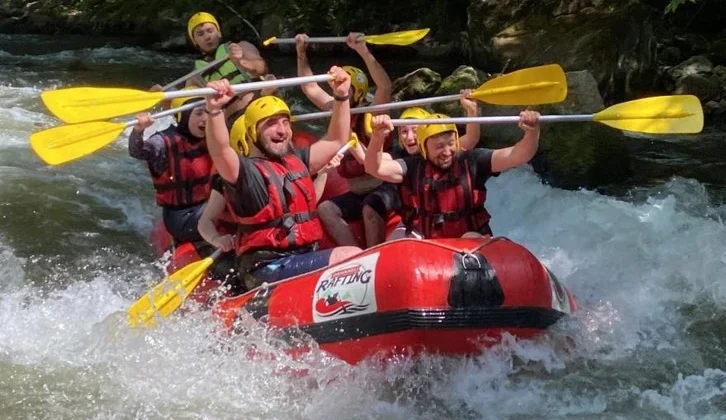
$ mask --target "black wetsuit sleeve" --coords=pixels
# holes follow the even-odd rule
[[[143,138],[143,134],[132,130],[129,138],[128,147],[130,156],[136,159],[145,161],[151,168],[154,173],[159,174],[166,170],[168,163],[165,144],[163,138],[157,132],[144,142]]]

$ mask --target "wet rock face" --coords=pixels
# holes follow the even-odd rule
[[[663,88],[670,94],[688,94],[697,96],[700,100],[704,107],[704,112],[709,119],[717,118],[726,112],[726,68],[722,65],[716,66],[704,55],[696,55],[673,66],[660,66]]]
[[[576,189],[583,187],[589,188],[622,182],[632,175],[631,160],[625,136],[620,131],[598,123],[587,122],[583,123],[551,123],[542,125],[539,151],[532,163],[535,170],[546,182],[559,187]],[[558,104],[535,106],[503,106],[480,103],[480,116],[518,115],[524,109],[534,109],[545,115],[590,114],[598,112],[605,108],[595,77],[588,71],[567,72],[568,94],[566,100]],[[457,93],[462,89],[478,87],[492,76],[468,66],[462,66],[442,79],[433,77],[429,69],[419,69],[397,80],[394,84],[394,94],[404,100],[420,97],[418,92],[437,90],[432,94],[422,96],[436,96]],[[494,148],[510,147],[522,138],[522,131],[516,124],[500,125],[483,124],[480,146]],[[444,113],[451,116],[465,116],[458,100],[428,106],[429,111]],[[465,127],[460,125],[460,133],[464,133]]]
[[[620,131],[595,122],[572,123],[568,122],[542,124],[539,150],[531,164],[544,181],[554,186],[571,189],[583,188],[594,188],[598,186],[620,183],[626,180],[632,175],[631,158],[625,135]],[[588,71],[566,72],[568,84],[567,98],[561,103],[536,106],[507,107],[488,105],[481,105],[482,115],[517,115],[524,109],[534,109],[545,115],[591,114],[599,112],[605,108],[595,77]],[[522,137],[523,133],[516,125],[500,126],[482,126],[482,144],[486,147],[496,148],[512,146]]]
[[[393,101],[398,101],[416,99],[431,96],[438,90],[441,85],[442,81],[441,75],[434,71],[428,68],[419,68],[395,80],[392,85],[393,97]]]
[[[647,90],[654,84],[656,71],[655,54],[656,45],[652,22],[658,11],[634,1],[620,1],[584,0],[577,1],[537,0],[471,0],[469,8],[469,46],[471,56],[476,66],[494,71],[508,61],[513,69],[558,62],[566,71],[590,70],[595,77],[606,102],[618,102],[636,90]]]
[[[470,66],[460,66],[450,75],[444,78],[435,95],[440,96],[460,93],[462,89],[475,89],[485,82],[489,75],[477,70]],[[454,101],[445,103],[435,104],[432,107],[434,111],[452,116],[465,116],[465,112],[461,106],[459,101]]]

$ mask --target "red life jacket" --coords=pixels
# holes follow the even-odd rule
[[[338,173],[344,178],[356,178],[366,174],[364,165],[358,162],[352,154],[349,153],[345,155],[337,169]],[[370,137],[366,134],[364,124],[364,114],[353,114],[351,117],[351,131],[356,133],[360,142],[368,148]],[[392,137],[390,134],[384,141],[383,151],[387,151],[391,148],[392,142]]]
[[[266,206],[252,217],[240,217],[239,205],[234,200],[244,200],[243,196],[236,195],[231,204],[232,212],[238,228],[236,250],[239,255],[255,250],[267,250],[284,251],[313,245],[322,239],[324,233],[316,212],[316,197],[312,179],[304,163],[295,155],[291,153],[283,157],[281,163],[262,157],[252,158],[254,165],[260,172],[265,180],[269,198]]]
[[[204,203],[208,200],[211,190],[211,174],[213,163],[208,151],[204,140],[193,143],[177,132],[173,126],[159,133],[163,139],[166,148],[167,168],[164,172],[155,176],[152,171],[152,179],[156,194],[156,201],[159,206],[173,208],[184,208]]]
[[[458,155],[448,171],[442,171],[427,161],[415,166],[416,173],[411,175],[413,191],[404,183],[400,184],[401,199],[404,216],[403,220],[408,230],[414,229],[422,233],[425,238],[458,238],[467,232],[474,231],[485,234],[490,233],[489,224],[490,216],[484,207],[486,199],[486,188],[474,188],[466,155]]]

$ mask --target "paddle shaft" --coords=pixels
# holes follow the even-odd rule
[[[347,152],[351,146],[350,142],[348,142],[335,153],[338,154],[343,154]]]
[[[306,39],[306,43],[345,43],[348,37],[310,37]],[[284,44],[295,44],[296,42],[294,38],[277,38],[271,43]],[[359,38],[366,38],[363,36]]]
[[[223,252],[224,251],[220,248],[219,248],[215,250],[210,256],[213,260],[216,260]]]
[[[189,73],[164,86],[161,90],[166,91],[187,80],[193,77],[200,75],[221,64],[227,61],[230,57],[223,57],[210,63],[202,68]]]
[[[308,76],[285,79],[280,79],[265,81],[244,83],[231,85],[235,93],[265,89],[267,88],[296,86],[306,83],[316,83],[331,80],[332,76],[328,74]],[[211,95],[217,92],[211,88],[198,88],[200,89],[181,90],[163,93],[165,100],[183,97],[187,97]]]
[[[171,115],[201,106],[207,101],[201,100],[199,101],[193,102],[174,109],[171,109],[157,113],[152,115],[153,118],[159,118]],[[132,127],[138,123],[138,119],[135,119],[126,123],[124,128]]]
[[[205,272],[209,267],[223,252],[221,248],[217,248],[210,256],[202,260],[192,264],[198,264],[197,268],[192,272],[191,277],[195,277],[199,276]],[[182,281],[175,282],[175,288],[179,294],[179,291],[184,289],[184,285]],[[203,264],[208,258],[212,259],[209,263]]]
[[[336,152],[336,156],[338,154],[343,154],[347,152],[351,146],[351,141],[349,141]],[[324,167],[320,169],[317,173],[319,174],[325,167],[324,165]]]
[[[362,107],[351,108],[351,114],[356,114],[386,110],[404,108],[429,104],[458,100],[463,96],[460,94],[452,94],[443,96],[387,103]],[[332,111],[324,111],[322,112],[310,113],[292,117],[295,122],[319,119],[329,117],[332,115]]]
[[[472,123],[489,124],[498,124],[519,123],[520,116],[494,116],[490,117],[469,117],[453,118],[431,119],[392,119],[393,126],[412,125],[435,124],[468,124]],[[539,122],[543,123],[556,122],[585,122],[594,121],[594,114],[576,114],[574,115],[547,115],[539,117]]]

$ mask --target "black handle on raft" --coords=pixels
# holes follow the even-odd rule
[[[449,289],[448,300],[449,305],[454,308],[477,307],[491,308],[501,306],[504,301],[504,294],[494,269],[480,252],[454,253],[454,267]]]

